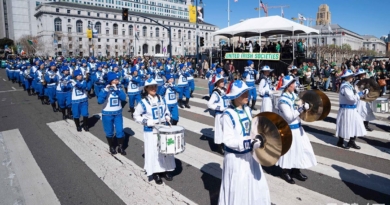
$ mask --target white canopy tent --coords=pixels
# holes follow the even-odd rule
[[[245,37],[245,38],[257,36],[261,35],[267,37],[274,35],[281,35],[279,34],[287,35],[291,35],[289,36],[300,34],[318,34],[319,30],[314,29],[310,27],[297,23],[288,19],[277,16],[270,16],[268,17],[252,18],[239,23],[217,31],[212,33],[212,35],[220,35],[229,38],[236,36]]]

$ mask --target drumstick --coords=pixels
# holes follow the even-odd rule
[[[171,122],[168,121],[169,126],[172,127],[172,126]]]

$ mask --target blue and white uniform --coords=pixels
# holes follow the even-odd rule
[[[244,78],[246,83],[248,87],[255,87],[255,78],[257,75],[259,73],[250,66],[253,65],[253,62],[249,60],[247,63],[248,63],[248,65],[245,69],[244,73],[243,74],[243,78]],[[256,102],[257,96],[256,89],[251,89],[249,92],[249,96],[248,101],[251,101],[252,99],[252,110],[254,107],[254,102]]]
[[[45,80],[47,84],[45,91],[45,95],[49,97],[49,100],[51,104],[54,104],[56,101],[56,90],[57,84],[59,80],[58,77],[57,72],[53,70],[50,70],[45,73]],[[50,65],[50,67],[53,67],[52,62]]]
[[[66,75],[66,77],[63,73],[59,79],[59,82],[57,86],[56,87],[56,95],[59,108],[63,110],[63,109],[72,107],[71,106],[71,93],[72,89],[71,82],[72,79],[70,75]],[[69,71],[69,69],[67,66],[63,66],[61,70],[63,71],[61,72],[67,71],[65,70]]]
[[[166,83],[158,93],[159,95],[164,97],[166,103],[169,110],[171,114],[172,122],[173,125],[176,125],[179,120],[179,114],[177,100],[177,87],[173,82],[172,84]],[[173,75],[166,75],[167,82],[170,79],[174,79]]]
[[[136,103],[138,104],[141,100],[141,95],[140,86],[142,82],[142,80],[138,75],[134,75],[135,71],[136,73],[137,71],[135,66],[131,68],[131,76],[129,76],[125,79],[128,87],[127,88],[127,94],[129,98],[129,107],[131,112],[134,112],[134,110]]]
[[[187,69],[188,75],[187,79],[190,93],[191,96],[192,94],[195,89],[195,83],[193,75],[194,73],[194,68],[193,70],[191,62],[187,62]]]
[[[87,89],[87,85],[85,80],[77,81],[77,80],[72,82],[72,93],[71,97],[72,103],[72,111],[73,117],[77,119],[81,117],[79,116],[87,117],[89,116],[88,109],[88,98],[86,93]],[[74,71],[75,76],[79,75],[80,74],[82,73],[76,72],[78,70]]]
[[[178,79],[177,88],[179,95],[179,100],[181,101],[183,97],[183,94],[186,98],[186,100],[190,98],[190,91],[189,89],[187,77],[190,75],[188,73],[185,69],[184,71],[185,66],[184,64],[180,64],[179,67],[180,71],[177,75],[176,73],[176,78]]]
[[[216,64],[212,64],[212,65],[211,69],[209,69],[205,76],[208,80],[209,94],[210,97],[212,93],[214,88],[214,83],[213,85],[212,80],[215,74],[215,70]]]

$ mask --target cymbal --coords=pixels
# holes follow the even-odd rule
[[[263,144],[260,148],[256,148],[252,151],[252,155],[257,162],[264,166],[271,166],[275,165],[279,158],[282,156],[290,149],[292,141],[292,134],[288,124],[282,117],[275,113],[271,112],[263,112],[255,116],[252,121],[252,127],[258,129],[251,129],[251,138],[254,139],[256,135],[261,135],[263,138]]]
[[[378,83],[373,79],[369,78],[370,79],[365,79],[361,80],[356,84],[358,91],[363,91],[364,89],[368,89],[369,91],[369,92],[366,96],[366,97],[361,99],[362,101],[371,102],[377,99],[380,95],[381,88],[380,87]]]
[[[323,112],[323,103],[321,98],[317,93],[315,90],[306,90],[302,95],[301,100],[309,104],[309,109],[301,113],[300,116],[301,119],[307,122],[312,122],[318,120],[321,116]]]
[[[326,94],[319,90],[315,90],[315,91],[321,98],[322,99],[323,111],[319,119],[317,120],[322,120],[326,118],[329,114],[331,110],[331,103],[329,98]]]

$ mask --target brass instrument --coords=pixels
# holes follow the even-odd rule
[[[301,113],[300,116],[301,119],[307,122],[311,122],[325,119],[329,114],[331,109],[331,104],[328,96],[323,93],[322,91],[318,90],[309,90],[299,93],[300,97],[301,103],[305,103],[305,102],[309,104],[309,109]]]
[[[88,72],[87,71],[85,78],[86,81],[89,81],[90,77],[90,73]]]
[[[45,80],[45,78],[46,72],[44,68],[42,71],[41,69],[41,75],[42,73],[41,77],[41,81],[43,86],[44,84],[44,87],[47,83]]]
[[[359,81],[356,85],[357,90],[358,92],[367,89],[369,90],[368,94],[367,94],[361,98],[362,101],[371,102],[376,100],[380,95],[381,90],[379,85],[375,80],[370,78],[371,79],[367,79],[359,80]]]
[[[260,146],[261,147],[256,148],[254,147],[252,151],[252,155],[257,162],[263,166],[271,166],[275,165],[279,158],[285,154],[290,149],[292,142],[292,133],[288,123],[279,115],[275,113],[271,112],[262,112],[255,116],[252,120],[252,127],[250,135],[253,140],[257,135],[260,135],[263,141]]]
[[[31,66],[30,68],[24,71],[23,74],[24,78],[28,79],[32,79],[31,74],[30,76],[31,70]]]

